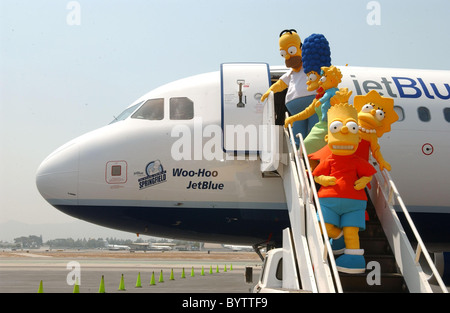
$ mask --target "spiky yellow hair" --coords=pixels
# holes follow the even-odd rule
[[[337,103],[328,110],[328,123],[331,123],[335,118],[339,117],[343,118],[345,117],[349,117],[353,118],[357,121],[358,117],[358,113],[354,106],[347,103]]]
[[[323,72],[322,76],[324,74],[333,76],[339,81],[341,81],[343,76],[341,72],[338,68],[333,65],[329,66],[331,67],[321,67],[321,69]]]

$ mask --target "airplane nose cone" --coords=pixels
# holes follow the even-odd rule
[[[36,178],[36,185],[41,195],[52,205],[65,204],[76,202],[78,197],[78,179],[79,157],[79,145],[75,142],[71,142],[58,149],[50,155],[42,162],[37,171]]]

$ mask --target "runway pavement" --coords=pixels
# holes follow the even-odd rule
[[[74,281],[79,280],[79,293],[98,293],[103,276],[105,293],[248,293],[250,289],[257,282],[261,268],[261,261],[250,253],[246,254],[230,252],[221,254],[213,253],[181,254],[169,253],[141,254],[125,252],[112,254],[105,251],[105,254],[69,253],[65,254],[37,253],[30,252],[0,253],[0,293],[37,293],[42,279],[42,292],[47,293],[72,293],[74,289]],[[253,284],[245,283],[244,271],[247,266],[253,266]],[[124,290],[119,290],[122,277]],[[152,284],[152,273],[156,283]],[[138,281],[140,277],[140,287],[136,287]],[[185,278],[182,277],[183,269]]]

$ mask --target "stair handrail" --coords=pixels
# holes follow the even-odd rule
[[[297,174],[298,178],[299,176],[300,184],[301,194],[305,201],[307,199],[309,195],[306,187],[306,183],[303,176],[298,173],[301,173],[301,168],[295,141],[294,139],[292,127],[289,125],[288,131],[289,139],[292,149],[292,151],[295,151],[294,156],[294,161],[296,166]]]
[[[298,133],[297,136],[299,138],[300,146],[298,150],[294,138],[292,126],[289,123],[287,131],[292,148],[297,153],[294,153],[294,158],[298,176],[302,186],[302,193],[305,203],[311,199],[314,201],[317,212],[319,216],[319,224],[321,225],[322,235],[322,239],[324,243],[324,251],[322,252],[323,260],[324,262],[328,259],[331,266],[335,285],[338,293],[343,293],[343,291],[339,275],[337,270],[333,253],[328,253],[328,251],[332,251],[329,238],[325,227],[324,220],[318,198],[314,180],[312,177],[308,159],[306,153],[302,152],[307,150],[304,145],[302,133]],[[302,174],[299,156],[302,156],[305,162],[309,176],[309,184],[304,180],[304,176]]]
[[[384,195],[388,201],[389,205],[393,206],[396,200],[404,215],[408,224],[411,229],[414,236],[417,242],[415,261],[417,265],[419,263],[420,255],[423,254],[439,286],[443,293],[448,293],[448,290],[443,281],[431,258],[425,245],[419,233],[416,228],[414,223],[402,199],[398,190],[389,173],[385,168],[383,171],[378,171],[382,176],[384,181],[384,185],[382,191]]]
[[[307,197],[306,184],[303,177],[298,174],[300,170],[300,164],[296,150],[295,141],[291,140],[292,136],[292,129],[288,130],[285,129],[284,131],[290,145],[289,150],[288,148],[290,158],[289,163],[294,162],[291,173],[293,174],[293,179],[298,181],[297,192],[298,192],[297,196],[301,198],[304,203]],[[301,257],[297,256],[298,262],[303,257],[306,263],[304,264],[307,268],[306,272],[298,268],[300,274],[299,278],[303,284],[303,279],[310,279],[311,281],[312,292],[318,292],[316,276],[314,273],[314,267],[311,263],[310,269],[306,262],[311,261],[311,257],[309,249],[309,245],[305,239],[304,243],[307,248],[306,250],[297,247],[297,244],[302,245],[303,240],[298,241],[294,239],[294,244],[296,253],[301,253],[302,250],[306,254]],[[293,233],[300,234],[302,238],[306,238],[306,229],[305,208],[303,203],[302,214],[292,216],[290,215],[290,219],[295,218],[300,218],[300,221],[291,221],[291,226]],[[294,224],[298,226],[301,225],[301,228],[294,227]],[[301,201],[298,198],[297,201]]]

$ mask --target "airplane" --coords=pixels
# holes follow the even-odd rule
[[[151,245],[147,242],[144,243],[140,242],[134,242],[130,244],[131,251],[145,251],[149,250],[149,245]]]
[[[125,250],[129,250],[131,249],[130,247],[125,245],[121,245],[109,244],[108,241],[105,240],[104,242],[107,249],[111,251]]]
[[[150,250],[167,251],[169,251],[173,249],[173,246],[176,244],[160,243],[152,243],[150,247]]]
[[[154,250],[159,251],[165,251],[172,250],[172,246],[171,244],[151,243],[146,242],[144,243],[133,242],[131,245],[131,250],[134,251],[150,251]]]
[[[253,246],[248,246],[250,245],[245,246],[239,245],[223,245],[224,248],[230,249],[234,251],[252,251],[254,250]]]
[[[245,140],[253,136],[252,125],[261,126],[265,104],[260,101],[261,94],[288,69],[263,63],[223,63],[219,71],[192,76],[159,87],[137,99],[109,124],[69,141],[49,155],[39,166],[36,176],[37,188],[45,200],[57,209],[73,217],[114,229],[152,236],[184,240],[255,246],[260,244],[281,245],[282,230],[290,224],[282,179],[276,170],[261,171],[262,148],[259,140]],[[399,120],[392,125],[392,130],[379,140],[383,156],[392,166],[391,175],[423,239],[430,251],[450,251],[450,195],[447,181],[450,174],[447,158],[450,154],[450,71],[338,66],[344,76],[340,88],[347,87],[356,95],[365,94],[374,89],[384,96],[393,98]],[[275,97],[275,108],[284,107],[284,97]]]

